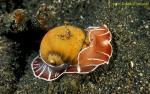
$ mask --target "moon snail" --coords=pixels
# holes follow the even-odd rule
[[[36,57],[35,57],[31,64],[31,66],[34,76],[47,81],[51,81],[56,79],[60,77],[62,74],[67,73],[76,73],[85,74],[93,71],[100,65],[109,63],[109,60],[112,55],[112,47],[110,43],[112,37],[110,32],[106,25],[99,27],[88,27],[85,31],[77,27],[69,25],[62,25],[64,26],[59,26],[49,30],[43,38],[41,42],[39,53],[40,54]]]

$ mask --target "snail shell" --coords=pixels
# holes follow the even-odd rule
[[[67,25],[63,25],[65,26],[60,26],[53,29],[47,32],[47,33],[44,37],[41,42],[40,49],[40,53],[41,57],[45,63],[51,66],[55,66],[54,67],[62,65],[65,63],[67,63],[71,65],[77,63],[77,56],[82,47],[85,37],[85,35],[83,31],[79,28],[73,26]]]

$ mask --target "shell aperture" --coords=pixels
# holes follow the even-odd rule
[[[47,81],[51,81],[56,79],[60,77],[62,74],[67,73],[78,73],[83,74],[88,73],[95,70],[98,66],[106,63],[107,65],[109,62],[109,60],[112,54],[112,47],[110,43],[112,37],[110,32],[106,25],[99,27],[90,27],[86,29],[87,31],[87,35],[80,29],[76,27],[68,25],[69,26],[60,26],[55,28],[51,30],[46,34],[42,40],[40,48],[40,56],[37,56],[33,61],[31,65],[34,75],[39,78]]]

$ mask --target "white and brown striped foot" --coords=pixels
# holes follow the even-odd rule
[[[38,56],[32,61],[31,66],[31,67],[35,77],[37,77],[41,79],[43,79],[47,81],[51,81],[56,79],[60,77],[63,73],[65,70],[66,69],[58,70],[53,70],[50,66],[43,62],[43,60]]]

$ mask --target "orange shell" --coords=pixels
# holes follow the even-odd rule
[[[76,59],[78,54],[82,47],[83,43],[83,42],[85,39],[85,35],[83,31],[81,29],[74,26],[66,25],[62,26],[60,26],[48,31],[46,35],[44,37],[41,42],[40,49],[40,53],[43,60],[48,64],[50,64],[50,61],[49,63],[48,58],[49,54],[55,53],[61,56],[62,60],[64,61],[68,60],[71,61],[75,61],[72,63],[77,63]]]

